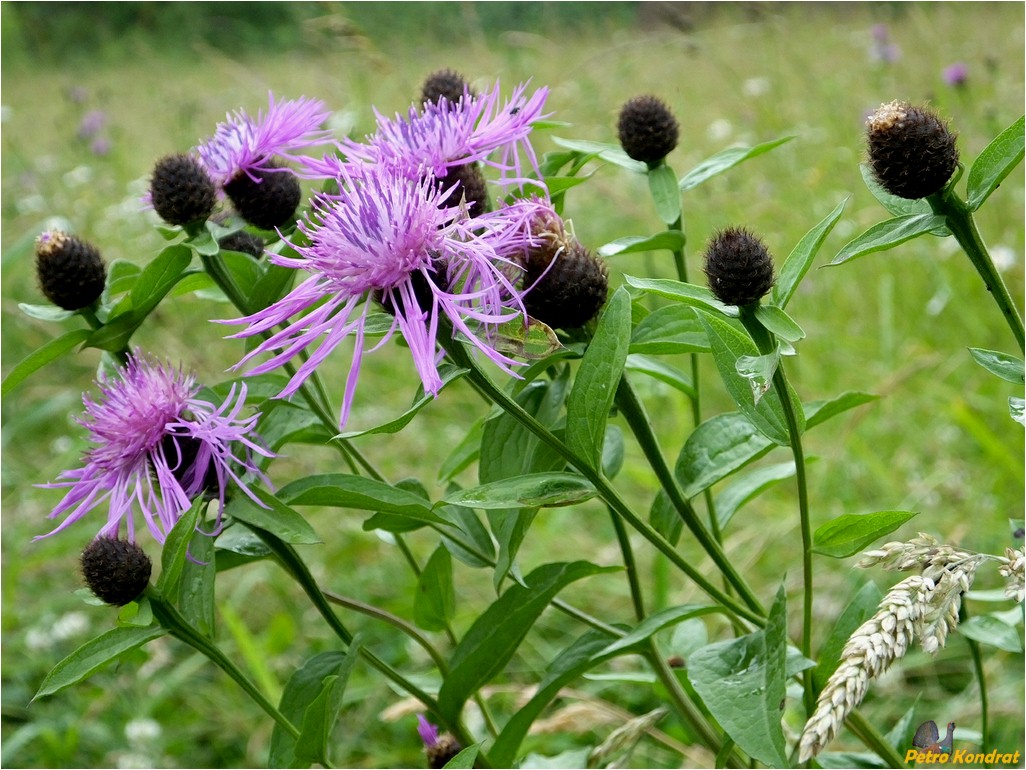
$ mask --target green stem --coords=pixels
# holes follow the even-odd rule
[[[804,453],[796,410],[791,396],[781,360],[773,373],[773,383],[787,423],[789,440],[795,464],[802,546],[803,590],[803,615],[801,651],[806,658],[812,659],[811,651],[813,590],[812,535]],[[755,316],[755,305],[740,307],[740,320],[755,342],[761,354],[765,355],[775,351],[775,342],[772,335]],[[815,694],[811,668],[803,671],[804,703],[807,715],[815,712]]]
[[[711,597],[731,612],[760,627],[765,625],[765,616],[757,610],[743,606],[708,580],[694,567],[666,540],[631,509],[600,472],[591,467],[590,463],[577,455],[514,400],[494,384],[462,347],[460,343],[444,334],[439,334],[439,342],[457,365],[468,369],[470,379],[478,384],[484,394],[566,460],[594,485],[599,495],[612,509],[670,560],[677,567]]]
[[[644,408],[625,373],[621,378],[616,393],[616,405],[627,421],[653,471],[678,514],[723,575],[738,592],[741,598],[749,608],[763,616],[766,612],[747,583],[730,562],[719,543],[710,535],[680,488],[675,476],[665,460]]]
[[[986,750],[992,745],[990,740],[988,694],[981,653],[978,642],[967,637],[963,637],[967,643],[973,662],[974,669],[979,688],[981,716],[981,747]],[[960,610],[959,624],[963,624],[969,619],[969,613],[963,601]]]
[[[1024,333],[1023,322],[1008,291],[1000,274],[994,265],[987,248],[980,234],[968,205],[949,187],[946,191],[934,195],[927,198],[933,210],[946,218],[946,224],[976,269],[998,306],[1018,344],[1020,351],[1024,351]]]
[[[846,723],[850,730],[869,748],[877,753],[884,761],[887,768],[903,768],[907,767],[902,755],[897,752],[886,739],[859,711],[854,710],[846,717]]]
[[[147,593],[154,615],[160,624],[176,637],[207,657],[240,685],[245,692],[294,739],[299,739],[300,732],[266,697],[256,686],[215,644],[196,629],[154,588],[149,587]]]
[[[627,532],[620,517],[611,509],[607,506],[621,551],[627,575],[628,583],[636,618],[640,623],[646,616],[644,606],[643,595],[638,573],[637,566]]]
[[[101,328],[104,324],[99,321],[95,311],[98,301],[85,308],[81,308],[78,312],[86,321],[91,328],[95,330]],[[128,361],[129,352],[126,347],[116,351],[102,351],[107,355],[111,356],[119,366],[125,366]]]

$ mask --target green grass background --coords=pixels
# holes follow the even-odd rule
[[[929,102],[951,121],[968,162],[1023,109],[1023,9],[1019,3],[689,4],[673,24],[655,23],[659,8],[625,3],[91,4],[91,16],[61,4],[4,3],[2,14],[2,371],[63,329],[22,315],[16,304],[43,302],[35,286],[31,244],[50,216],[62,216],[108,258],[147,262],[163,243],[138,202],[155,159],[194,146],[232,109],[265,107],[267,95],[321,97],[335,111],[335,127],[359,136],[373,129],[372,106],[387,114],[406,109],[428,72],[452,66],[483,88],[497,79],[549,86],[552,117],[573,124],[550,134],[613,142],[618,107],[633,94],[656,93],[671,106],[681,123],[681,143],[668,159],[679,175],[729,143],[755,143],[793,134],[797,139],[684,195],[690,270],[700,283],[700,247],[717,228],[740,223],[760,234],[780,261],[804,233],[848,195],[851,200],[816,264],[823,264],[849,239],[886,215],[860,181],[863,119],[879,103],[897,98]],[[1010,544],[1008,519],[1023,517],[1023,431],[1007,418],[1007,396],[1018,394],[971,362],[967,346],[1013,351],[1013,340],[969,263],[950,240],[924,238],[844,266],[811,271],[788,309],[809,334],[786,366],[805,401],[861,389],[883,398],[808,433],[813,526],[844,513],[897,509],[921,512],[899,535],[928,531],[949,542],[996,554]],[[113,622],[112,612],[84,605],[77,596],[76,555],[96,529],[86,524],[39,543],[60,493],[33,487],[76,465],[85,444],[74,419],[99,360],[92,349],[39,373],[3,402],[2,765],[11,767],[260,766],[265,760],[271,725],[220,673],[173,641],[162,640],[58,697],[28,705],[43,676],[56,661]],[[333,643],[280,571],[260,565],[220,576],[221,643],[271,693],[306,656]],[[361,517],[337,511],[309,511],[324,544],[305,551],[322,584],[409,617],[414,583],[392,545],[360,529]],[[864,710],[885,731],[918,699],[917,716],[979,730],[978,702],[965,644],[957,635],[936,658],[913,652],[872,689]],[[727,550],[767,603],[784,580],[796,621],[801,568],[794,488],[786,483],[741,511],[727,532]],[[339,766],[416,766],[422,762],[411,712],[382,680],[357,669],[333,746]],[[436,464],[484,409],[468,386],[449,389],[400,435],[363,438],[359,446],[389,479],[414,476],[437,493]],[[165,302],[134,342],[216,381],[242,350],[206,319],[232,317],[231,307],[188,294]],[[565,211],[587,246],[660,230],[643,179],[603,166],[586,185],[569,192]],[[616,564],[615,537],[599,505],[542,512],[521,551],[524,571],[550,560],[576,558]],[[416,379],[405,351],[393,345],[365,361],[351,427],[368,427],[400,414],[414,394]],[[1024,185],[1018,167],[977,217],[985,240],[1010,262],[1004,274],[1015,298],[1022,297]],[[984,647],[997,749],[1023,746],[1023,657]],[[516,694],[580,629],[562,617],[547,614],[519,651],[493,700],[500,717],[515,708]],[[817,557],[816,637],[822,638],[857,586],[870,577],[885,589],[897,577]],[[692,427],[686,403],[662,386],[642,382],[644,398],[671,460]],[[611,621],[630,621],[631,609],[623,577],[612,574],[571,587],[565,596]],[[555,733],[531,736],[524,747],[547,754],[599,742],[615,727],[594,710]],[[432,670],[420,651],[368,619],[347,618],[386,659],[414,674]],[[641,541],[638,550],[653,605],[701,600],[694,588],[656,566]],[[592,681],[577,688],[640,714],[661,702],[651,685]],[[490,577],[457,565],[460,630],[491,600]],[[638,510],[647,510],[657,484],[629,440],[627,464],[617,481]],[[296,445],[275,468],[279,482],[339,465],[327,449]],[[673,276],[668,254],[611,259],[610,275]],[[111,152],[97,157],[76,134],[84,113],[103,109]],[[874,24],[885,24],[903,56],[892,65],[871,60]],[[705,414],[731,409],[710,362],[705,362]],[[645,740],[631,761],[638,766],[672,765],[681,759]],[[970,68],[964,88],[946,86],[940,72],[958,60]],[[160,723],[160,734],[143,738],[125,726],[142,716]],[[409,540],[423,560],[435,544],[419,533]],[[333,356],[326,381],[340,386],[343,356]],[[615,670],[624,675],[644,669],[629,657]],[[700,766],[712,758],[696,750],[683,761]],[[990,568],[980,572],[980,587],[997,586]],[[671,718],[660,727],[682,739]],[[555,148],[542,133],[538,151]]]

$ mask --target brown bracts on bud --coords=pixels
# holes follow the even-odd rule
[[[569,329],[581,327],[596,316],[606,301],[608,290],[608,276],[605,264],[590,254],[588,250],[574,239],[553,249],[554,243],[549,243],[529,253],[524,274],[524,304],[529,316],[555,329]]]
[[[705,271],[713,294],[724,304],[742,306],[757,303],[772,287],[774,280],[773,261],[767,249],[761,240],[743,228],[728,228],[715,235],[708,245],[705,256]]]
[[[37,274],[42,293],[57,306],[70,311],[80,310],[89,306],[99,299],[105,286],[106,268],[98,250],[92,245],[72,235],[59,231],[46,231],[36,238],[36,262]]]
[[[296,211],[301,199],[301,189],[297,178],[291,170],[279,167],[272,170],[240,171],[224,185],[224,190],[241,217],[254,226],[267,230],[294,224]]]
[[[265,241],[261,238],[243,230],[240,230],[218,239],[218,244],[222,250],[236,251],[248,254],[253,257],[258,259],[262,256],[265,244]]]
[[[666,105],[656,97],[647,95],[635,97],[626,102],[621,109],[618,121],[618,134],[620,143],[627,155],[636,160],[644,162],[650,166],[658,165],[677,145],[679,134],[679,126],[675,117]]]
[[[164,156],[155,165],[150,184],[150,198],[154,209],[163,220],[174,225],[185,225],[192,222],[206,220],[213,211],[216,201],[215,185],[204,167],[196,157],[182,153]]]
[[[867,120],[866,133],[869,162],[874,178],[888,192],[904,199],[919,199],[927,197],[942,190],[957,168],[959,156],[956,146],[956,137],[934,111],[904,102],[894,101],[880,106]]]
[[[470,92],[469,86],[465,78],[460,74],[450,69],[445,69],[434,72],[427,77],[422,87],[421,103],[438,103],[441,98],[445,98],[449,102],[455,104],[464,96],[465,91]]]
[[[468,213],[473,217],[489,211],[489,201],[486,181],[477,162],[464,164],[451,166],[444,177],[438,177],[438,188],[443,191],[447,190],[455,185],[455,188],[445,202],[445,206],[456,206],[462,197],[465,197]]]
[[[129,541],[105,537],[100,537],[90,543],[83,552],[80,559],[83,576],[90,590],[105,603],[116,606],[122,606],[136,600],[147,587],[151,572],[151,561],[141,547]]]

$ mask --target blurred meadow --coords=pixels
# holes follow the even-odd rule
[[[34,274],[32,241],[55,216],[114,259],[146,263],[164,244],[139,201],[158,156],[191,148],[239,106],[256,113],[274,95],[320,97],[334,110],[332,128],[359,137],[373,130],[374,112],[406,111],[428,73],[448,66],[482,87],[501,78],[505,93],[521,80],[551,88],[547,110],[569,125],[535,133],[538,153],[556,149],[552,136],[615,142],[618,108],[631,96],[650,92],[666,100],[681,124],[681,144],[667,159],[679,176],[724,146],[796,138],[683,195],[691,281],[703,284],[699,253],[715,229],[742,224],[761,235],[778,261],[846,196],[851,198],[816,262],[822,266],[850,239],[887,215],[861,181],[863,119],[883,101],[928,102],[951,121],[965,164],[1024,110],[1024,15],[1021,3],[271,3],[3,3],[2,12],[2,367],[5,374],[30,351],[81,321],[47,323],[22,314],[17,303],[42,304]],[[920,511],[892,540],[924,531],[973,550],[999,554],[1011,542],[1009,520],[1023,518],[1023,430],[1008,418],[1007,397],[1016,393],[971,361],[967,346],[1012,352],[1012,338],[974,271],[953,240],[924,237],[849,264],[810,271],[788,310],[808,333],[788,365],[793,384],[806,402],[861,390],[881,398],[817,428],[807,436],[813,527],[841,514],[886,510]],[[114,612],[82,603],[76,556],[96,531],[85,524],[39,542],[60,492],[33,487],[76,465],[85,445],[76,418],[101,354],[86,350],[36,374],[2,403],[2,765],[6,767],[238,767],[264,764],[272,724],[219,672],[175,641],[161,639],[77,687],[28,705],[47,670],[81,643],[114,623]],[[333,641],[272,564],[261,564],[219,575],[219,639],[266,691],[278,694],[292,667]],[[935,658],[913,651],[870,691],[863,712],[885,733],[918,696],[918,719],[955,720],[967,736],[980,729],[978,696],[964,639],[956,634]],[[323,544],[304,551],[322,585],[409,617],[416,580],[396,570],[395,546],[361,529],[362,515],[308,509]],[[359,666],[351,679],[333,750],[341,767],[420,766],[423,761],[410,704]],[[549,731],[530,736],[523,749],[548,755],[599,742],[624,719],[659,706],[658,692],[623,658],[554,707]],[[781,580],[796,600],[802,575],[793,487],[784,483],[746,507],[726,532],[726,551],[768,603]],[[468,385],[459,382],[400,434],[357,438],[358,446],[391,480],[413,477],[437,492],[437,464],[485,410]],[[216,382],[242,349],[209,320],[234,316],[232,308],[203,294],[183,293],[164,303],[133,342]],[[593,249],[619,237],[660,231],[643,178],[593,162],[594,178],[568,193],[564,212],[581,241]],[[520,554],[524,572],[556,555],[616,563],[616,538],[600,504],[546,510],[537,518]],[[1020,166],[978,213],[979,226],[1017,302],[1023,296],[1024,184]],[[415,396],[416,380],[407,355],[393,345],[365,360],[351,430],[397,417]],[[984,646],[995,749],[1023,747],[1023,657]],[[500,716],[516,710],[519,669],[530,677],[580,630],[565,617],[546,614],[490,693]],[[871,576],[884,591],[897,577],[820,556],[817,568],[817,645],[860,582]],[[649,379],[641,391],[671,461],[693,425],[682,395]],[[622,575],[612,573],[566,589],[566,598],[613,621],[630,618],[630,600]],[[360,615],[347,619],[393,665],[414,675],[431,670],[419,649]],[[669,578],[641,540],[636,545],[654,608],[701,599],[695,587]],[[631,440],[618,484],[638,510],[647,511],[658,486]],[[494,597],[490,580],[457,563],[458,630]],[[624,274],[672,278],[673,264],[664,252],[610,258],[612,284]],[[324,448],[292,445],[277,475],[337,470],[337,456]],[[711,365],[703,367],[705,414],[733,409]],[[668,766],[680,758],[654,740],[644,740],[631,761],[638,766]],[[435,544],[420,531],[408,541],[422,559]],[[965,82],[953,86],[943,71],[959,61],[966,65]],[[672,717],[659,725],[673,741],[684,739]],[[701,766],[714,758],[697,749],[685,763]],[[995,588],[988,570],[975,588]],[[834,748],[858,745],[843,733]],[[680,548],[701,558],[685,536]]]

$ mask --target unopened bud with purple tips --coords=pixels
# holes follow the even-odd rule
[[[429,768],[442,768],[463,749],[450,733],[439,733],[438,727],[427,720],[423,715],[419,713],[417,730],[424,744]]]

